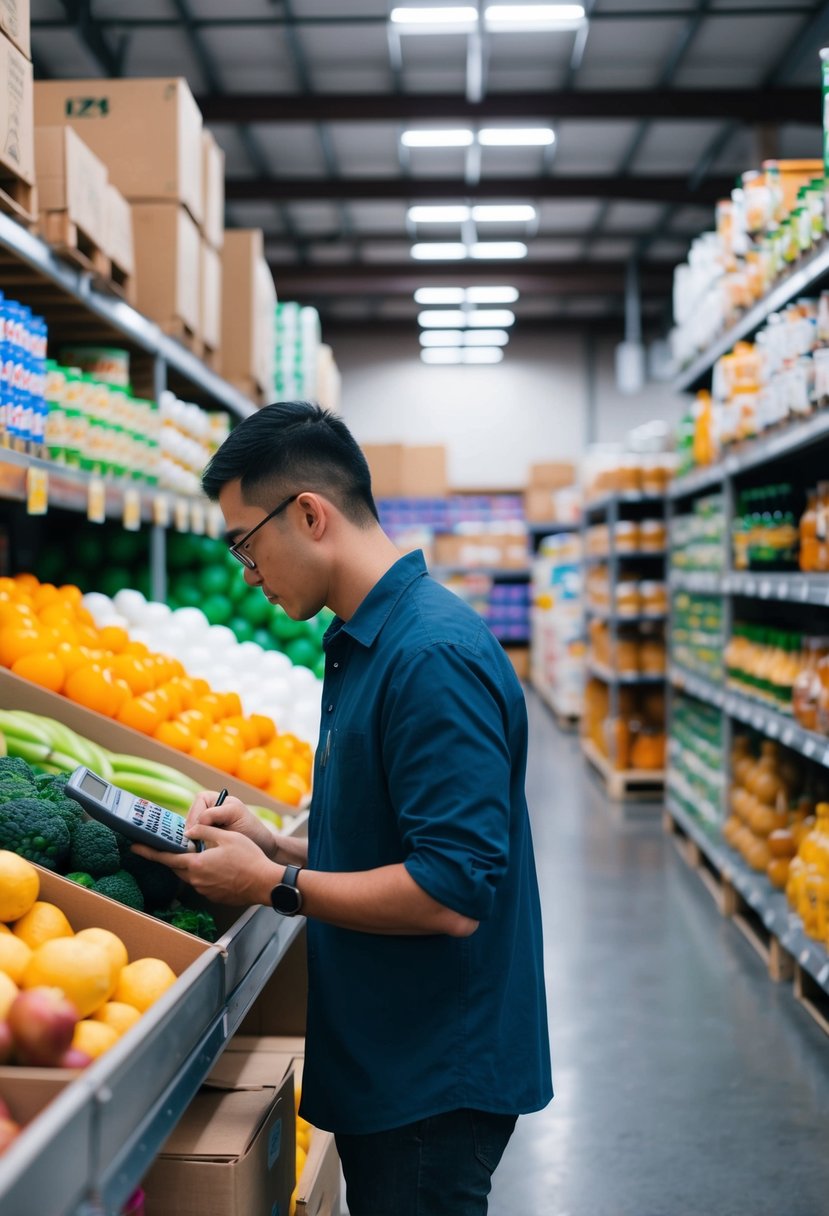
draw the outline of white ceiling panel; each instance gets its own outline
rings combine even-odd
[[[288,209],[290,217],[298,231],[303,234],[313,235],[318,233],[327,234],[340,227],[340,217],[337,207],[331,203],[325,202],[297,202],[289,205]]]
[[[48,71],[50,75],[68,78],[98,78],[101,74],[101,69],[97,60],[72,31],[52,30],[34,30],[32,34],[33,52],[37,59]]]
[[[655,19],[596,21],[591,24],[583,64],[578,77],[579,86],[585,88],[650,88],[656,85],[682,31],[684,19]]]
[[[221,85],[227,92],[291,92],[299,87],[290,45],[283,31],[276,27],[261,29],[223,27],[202,30],[199,36],[212,61],[217,65]]]
[[[429,177],[444,178],[463,177],[466,159],[464,149],[450,148],[429,149],[425,148],[408,149],[410,170],[413,177]]]
[[[211,124],[211,129],[217,141],[225,153],[225,170],[227,178],[255,177],[257,174],[241,141],[238,128],[230,124]]]
[[[361,248],[362,257],[366,262],[375,263],[391,262],[402,263],[409,263],[413,261],[411,257],[411,242],[407,241],[399,242],[385,242],[379,243],[365,242]]]
[[[591,243],[587,256],[589,261],[625,261],[633,254],[635,246],[634,241],[618,239],[598,239]]]
[[[631,168],[632,172],[648,174],[669,174],[690,172],[700,157],[720,130],[721,124],[714,122],[657,122],[649,124],[647,133]]]
[[[556,174],[606,173],[616,168],[638,125],[631,121],[601,121],[567,120],[557,125],[557,146],[554,163]]]
[[[399,171],[398,142],[397,129],[386,123],[336,123],[328,128],[332,146],[342,173],[346,175],[396,175]]]
[[[292,9],[295,17],[325,17],[336,11],[338,7],[339,0],[293,0]],[[349,17],[366,18],[373,17],[384,21],[388,10],[387,0],[348,0],[347,13]],[[210,0],[214,3],[221,3],[225,0]],[[273,0],[263,0],[272,6]]]
[[[362,201],[349,204],[349,213],[356,229],[367,231],[395,233],[405,229],[407,208],[404,203],[392,202],[373,202]]]
[[[559,240],[543,237],[532,241],[529,246],[528,261],[566,261],[574,259],[578,256],[580,248],[579,242],[570,240]]]
[[[138,15],[133,0],[97,0],[94,6],[95,16],[99,18],[133,18]],[[143,19],[160,18],[176,18],[175,7],[171,0],[142,0],[140,14]],[[52,3],[45,5],[39,0],[32,0],[31,9],[33,18],[47,17],[46,8],[55,8]],[[66,17],[66,5],[58,4],[63,10],[61,15]]]
[[[600,204],[595,200],[566,200],[542,200],[538,205],[540,227],[546,232],[554,231],[557,227],[563,230],[575,230],[588,229],[594,222],[598,214]]]
[[[309,251],[309,261],[315,264],[326,265],[343,265],[352,263],[354,259],[354,252],[350,243],[341,242],[333,245],[314,245]]]
[[[318,133],[312,124],[292,123],[283,125],[259,125],[251,129],[258,144],[264,155],[273,175],[290,177],[299,176],[317,177],[326,175],[326,165]]]
[[[671,265],[675,265],[685,260],[689,248],[690,242],[686,240],[669,240],[665,239],[654,242],[648,250],[648,259],[667,262]]]
[[[800,15],[765,16],[757,19],[711,15],[702,25],[695,37],[686,59],[676,76],[674,83],[678,87],[722,87],[728,81],[728,87],[759,86],[794,37],[803,21]],[[750,54],[745,53],[750,45]]]
[[[645,232],[651,229],[657,222],[662,212],[662,204],[652,203],[620,202],[611,205],[605,219],[605,230],[610,233],[619,230],[641,230]]]
[[[544,161],[544,148],[536,147],[483,147],[481,153],[482,177],[516,177],[537,176],[541,171]]]
[[[267,233],[279,233],[285,231],[282,218],[281,209],[277,203],[261,201],[241,202],[235,201],[227,205],[227,215],[233,219],[233,226],[245,228],[261,228]]]

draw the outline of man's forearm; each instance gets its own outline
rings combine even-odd
[[[265,851],[272,860],[283,866],[291,864],[303,866],[307,865],[308,849],[308,838],[288,836],[280,834],[272,834],[272,843]]]

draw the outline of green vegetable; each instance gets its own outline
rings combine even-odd
[[[75,871],[67,874],[66,878],[86,888],[90,889],[94,888],[95,880],[89,873]]]
[[[71,831],[71,845],[69,862],[72,869],[90,873],[96,878],[114,875],[121,865],[121,861],[117,839],[114,832],[107,826],[94,820],[78,822]]]
[[[197,936],[209,942],[216,942],[218,931],[213,916],[208,912],[195,910],[180,906],[174,909],[154,913],[157,918],[179,929]]]
[[[24,782],[17,774],[0,775],[0,804],[22,798],[31,798],[38,796],[30,783]]]
[[[122,855],[122,868],[134,877],[144,897],[145,907],[153,910],[166,908],[177,895],[180,881],[175,872],[163,864],[148,860],[131,852]]]
[[[69,852],[70,840],[69,830],[59,816],[54,814],[52,808],[43,804],[33,797],[23,797],[0,804],[0,847],[16,853],[28,860],[56,871],[65,860]]]
[[[4,756],[0,758],[0,779],[14,775],[20,778],[31,791],[34,785],[34,775],[29,765],[21,757]]]
[[[93,888],[96,892],[118,901],[138,911],[144,911],[144,901],[141,891],[132,875],[124,870],[119,870],[115,873],[101,878],[96,881]]]

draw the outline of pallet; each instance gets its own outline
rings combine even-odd
[[[25,226],[30,227],[36,223],[38,212],[37,188],[22,179],[6,164],[1,164],[0,169],[0,211],[4,212]]]
[[[163,323],[159,326],[163,333],[177,341],[198,358],[202,358],[203,350],[203,344],[201,339],[181,318],[175,318]]]
[[[71,220],[66,210],[41,212],[40,221],[40,231],[43,238],[59,256],[91,275],[98,281],[109,281],[111,274],[111,262],[96,240]]]
[[[114,261],[110,260],[110,269],[107,277],[96,276],[95,286],[99,290],[121,300],[135,308],[137,297],[137,281],[134,273],[129,273],[121,269]]]
[[[581,743],[583,752],[587,760],[604,782],[609,798],[614,801],[647,801],[661,799],[663,795],[665,776],[664,771],[638,770],[615,770],[590,739],[582,738]]]
[[[803,1009],[817,1024],[825,1034],[829,1035],[829,996],[810,974],[796,962],[794,968],[794,996]]]

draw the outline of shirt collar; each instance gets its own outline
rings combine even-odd
[[[400,558],[383,576],[370,591],[349,621],[345,622],[337,616],[328,628],[324,640],[324,644],[341,632],[348,634],[365,647],[371,647],[403,594],[415,580],[426,574],[426,565],[422,551],[417,550]]]

